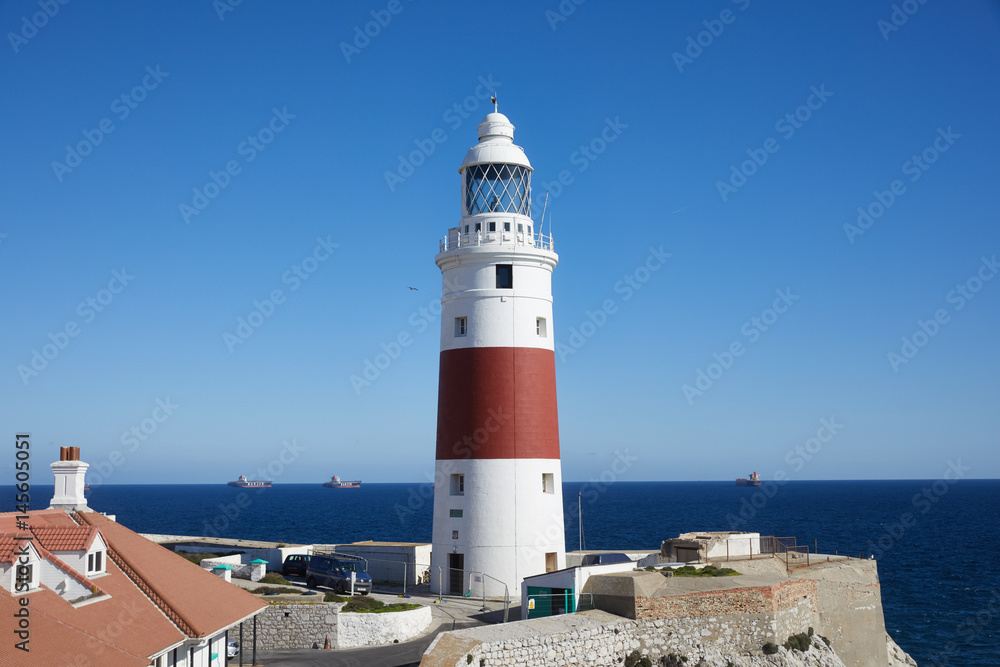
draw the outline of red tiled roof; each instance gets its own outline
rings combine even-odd
[[[193,637],[209,637],[266,608],[267,603],[165,548],[145,538],[98,513],[75,513],[73,518],[98,528],[111,554],[122,562],[126,571],[130,569],[141,579],[142,585],[133,579],[159,605],[170,618],[178,617],[180,627]]]
[[[31,526],[31,530],[41,546],[49,551],[79,551],[89,549],[97,533],[96,529],[90,526]]]
[[[0,667],[51,667],[55,665],[100,665],[104,667],[145,667],[150,664],[148,658],[130,653],[64,620],[66,615],[47,600],[42,600],[43,596],[52,597],[65,606],[53,592],[43,591],[30,594],[30,623],[28,653],[14,648],[13,644],[21,639],[4,637],[5,644],[0,652]],[[0,616],[8,620],[20,609],[16,598],[0,588]]]
[[[16,558],[18,553],[23,546],[25,542],[31,540],[31,534],[15,534],[0,534],[0,563],[12,563]]]
[[[106,667],[146,667],[150,657],[190,637],[203,638],[213,635],[266,608],[265,602],[100,514],[91,512],[69,515],[60,509],[29,512],[30,529],[61,536],[83,532],[63,530],[81,526],[94,534],[99,532],[108,548],[107,574],[97,578],[99,592],[110,597],[74,607],[46,586],[31,593],[31,652],[23,655],[0,649],[0,667],[25,667],[82,664],[81,659]],[[15,550],[16,521],[13,513],[0,514],[0,554]],[[10,618],[17,607],[17,599],[0,587],[0,616]],[[41,556],[71,575],[69,567],[34,540]],[[74,578],[92,588],[95,584],[78,572]]]

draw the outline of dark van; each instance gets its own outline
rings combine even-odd
[[[350,580],[351,572],[355,573],[354,591],[366,596],[371,590],[372,586],[371,576],[365,571],[365,564],[363,560],[339,555],[313,555],[309,560],[306,570],[306,583],[311,589],[320,586],[331,588],[339,594],[348,594],[350,590]]]
[[[285,576],[305,576],[308,563],[310,559],[309,555],[294,554],[286,557],[282,565],[282,574]]]

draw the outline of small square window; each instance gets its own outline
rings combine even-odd
[[[507,232],[511,231],[511,223],[509,222],[504,222],[504,231],[508,231]]]
[[[476,224],[475,222],[475,232],[481,232],[482,230],[482,223],[477,222]]]
[[[554,485],[554,473],[543,473],[542,478],[542,482],[543,492],[547,494],[553,494],[555,486]]]
[[[464,495],[464,474],[451,474],[451,495]]]
[[[538,317],[540,318],[536,318],[536,334],[541,337],[547,337],[546,321],[545,318]]]
[[[451,509],[450,512],[450,518],[462,518],[463,516],[463,510],[461,509]]]
[[[467,336],[467,317],[456,317],[455,320],[455,337]]]
[[[455,530],[453,531],[452,532],[452,539],[457,540],[459,536],[459,531]]]
[[[488,225],[488,231],[493,232],[497,231],[496,230],[496,223],[494,222],[489,222]]]
[[[508,264],[500,264],[496,266],[496,289],[512,289],[512,265]]]

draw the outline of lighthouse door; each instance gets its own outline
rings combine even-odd
[[[451,553],[449,556],[449,594],[456,595],[465,595],[464,584],[464,554],[456,553]]]

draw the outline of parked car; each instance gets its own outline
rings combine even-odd
[[[282,565],[282,574],[285,576],[293,575],[305,577],[308,564],[311,557],[308,555],[293,554],[286,557]]]
[[[240,651],[240,646],[238,640],[234,639],[229,639],[227,643],[227,656],[230,658],[236,657]]]
[[[608,564],[615,563],[625,563],[634,562],[625,553],[597,553],[595,554],[588,554],[584,555],[581,562],[581,566],[587,566]]]
[[[365,564],[362,559],[347,557],[340,555],[314,555],[309,559],[306,570],[307,585],[311,588],[322,586],[331,588],[339,594],[347,594],[350,590],[350,580],[351,572],[355,573],[354,591],[366,596],[371,590],[372,580],[370,576],[365,570]]]

